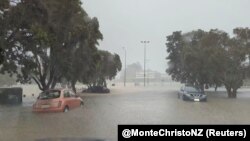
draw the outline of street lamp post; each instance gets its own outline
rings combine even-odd
[[[146,70],[146,44],[150,43],[148,42],[150,41],[142,41],[140,42],[144,44],[144,86],[145,88],[145,84]]]
[[[149,81],[150,73],[149,68],[146,73],[147,75],[147,86],[149,86]],[[151,60],[146,60],[146,64],[150,64],[148,62]]]
[[[124,88],[126,85],[126,49],[127,48],[123,47],[125,55],[124,58],[125,65],[124,74]]]

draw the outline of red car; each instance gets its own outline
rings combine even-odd
[[[36,102],[33,105],[33,112],[67,112],[71,109],[78,107],[82,107],[83,105],[83,99],[78,96],[71,90],[67,89],[50,89],[52,90],[45,91],[39,94],[39,95]]]

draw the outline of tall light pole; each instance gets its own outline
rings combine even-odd
[[[126,49],[127,48],[123,47],[125,55],[124,58],[125,65],[124,74],[124,88],[126,85]]]
[[[146,44],[147,44],[151,41],[141,41],[142,44],[144,44],[144,86],[145,88],[145,83],[146,71],[145,73],[146,69]]]
[[[148,69],[146,73],[147,73],[147,86],[149,86],[149,81],[150,77],[149,79],[150,75],[149,66]],[[148,62],[151,60],[147,59],[146,62],[146,64],[150,64]]]

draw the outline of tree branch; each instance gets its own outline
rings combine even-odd
[[[44,91],[44,89],[41,85],[41,84],[38,79],[34,76],[32,76],[32,78],[37,84],[40,90]]]

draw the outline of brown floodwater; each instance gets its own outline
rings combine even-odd
[[[66,113],[32,113],[32,104],[35,99],[24,100],[24,104],[19,106],[0,106],[0,139],[4,141],[32,141],[47,138],[73,138],[96,139],[117,140],[117,125],[120,124],[250,124],[250,97],[248,96],[250,91],[246,90],[240,91],[237,99],[227,99],[225,91],[220,91],[216,93],[212,92],[208,93],[208,102],[188,102],[177,99],[177,87],[166,87],[151,87],[147,88],[139,87],[129,87],[125,88],[121,87],[113,87],[110,94],[80,94],[84,98],[85,104],[83,108],[74,109]]]

